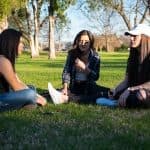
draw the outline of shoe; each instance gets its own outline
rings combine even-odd
[[[51,83],[49,81],[48,86],[48,90],[52,100],[54,104],[59,104],[63,103],[61,99],[62,99],[61,96],[62,98],[62,93],[58,91],[54,88],[53,87]]]
[[[118,101],[116,100],[114,100],[106,98],[97,98],[96,100],[96,104],[103,106],[114,107],[118,106]]]

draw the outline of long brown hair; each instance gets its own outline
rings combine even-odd
[[[12,65],[14,70],[15,70],[15,60],[18,55],[18,47],[22,33],[18,31],[17,31],[14,29],[7,29],[3,31],[0,35],[0,55],[2,55],[6,57],[8,59],[9,59]]]
[[[137,48],[132,48],[130,49],[130,53],[128,61],[127,69],[128,75],[128,80],[129,86],[135,86],[139,84],[141,84],[150,80],[150,37],[143,35],[141,35],[141,43],[139,47]]]
[[[73,45],[73,49],[68,52],[72,54],[73,54],[74,57],[79,57],[80,59],[81,53],[79,47],[79,41],[81,36],[83,35],[87,35],[89,37],[90,43],[90,49],[93,51],[95,51],[94,44],[94,36],[90,31],[86,30],[83,30],[81,31],[77,34],[75,38],[72,47]]]
[[[7,29],[3,31],[0,35],[0,55],[2,55],[8,59],[11,63],[13,67],[13,68],[15,72],[15,60],[18,55],[18,47],[22,33],[13,29]],[[0,81],[4,89],[4,91],[9,91],[9,85],[6,80],[3,76],[0,76]]]

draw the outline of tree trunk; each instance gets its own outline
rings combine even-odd
[[[54,59],[56,58],[55,53],[55,49],[54,34],[55,22],[54,13],[54,9],[55,5],[54,7],[56,1],[54,0],[50,0],[49,13],[49,58]]]
[[[32,58],[36,56],[37,53],[35,47],[34,39],[32,35],[30,35],[30,44],[31,52],[31,56]]]
[[[35,7],[33,3],[33,1],[31,1],[32,3],[33,14],[33,18],[30,16],[32,16],[31,13],[30,9],[31,9],[29,4],[28,3],[27,1],[26,6],[26,17],[27,23],[28,33],[29,43],[31,51],[31,58],[36,57],[40,56],[39,55],[39,51],[37,47],[38,47],[37,44],[38,46],[37,42],[38,44],[38,35],[37,37],[38,33],[37,18],[37,13]],[[34,30],[32,32],[32,28],[33,26]],[[33,23],[32,25],[32,21],[34,19]]]
[[[53,16],[49,16],[49,58],[54,59],[56,58],[55,52],[55,48],[54,35],[54,17]]]
[[[37,5],[36,7],[33,1],[32,3],[33,12],[34,24],[34,51],[32,53],[32,57],[38,57],[39,55],[39,48],[38,35],[38,31],[39,31],[38,27],[38,23],[37,10]]]

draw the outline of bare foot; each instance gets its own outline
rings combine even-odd
[[[67,103],[69,98],[68,96],[62,93],[61,100],[60,99],[61,103],[60,101],[61,105],[63,103]]]
[[[45,106],[47,103],[46,99],[40,95],[38,93],[37,96],[37,101],[36,99],[37,104],[42,105],[40,106]]]

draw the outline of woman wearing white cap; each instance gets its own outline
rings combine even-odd
[[[129,35],[130,37],[130,52],[127,64],[126,75],[124,80],[113,90],[113,97],[114,99],[118,99],[119,105],[122,107],[131,107],[146,106],[150,106],[150,26],[149,26],[145,24],[139,24],[139,25],[135,27],[131,30],[127,32],[125,32],[125,35]]]

